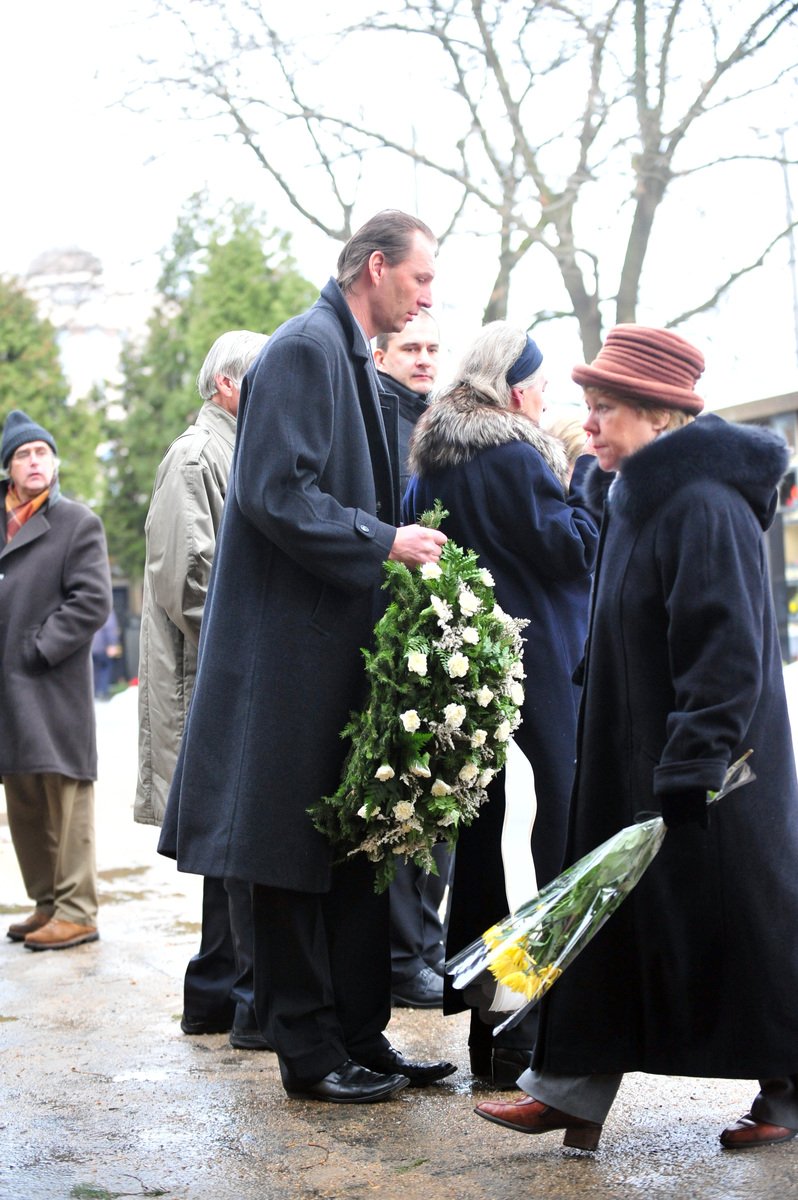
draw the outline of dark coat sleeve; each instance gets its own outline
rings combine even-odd
[[[508,547],[522,560],[532,562],[542,576],[561,581],[582,579],[593,567],[598,539],[598,527],[584,500],[581,484],[582,467],[575,475],[569,495],[564,497],[561,485],[538,452],[522,443],[503,448],[503,455],[480,455],[474,465],[484,473],[484,490],[495,526],[500,529]]]
[[[357,404],[357,384],[347,355],[334,353],[316,337],[301,332],[274,339],[246,382],[234,473],[236,500],[247,519],[285,554],[318,578],[352,593],[373,586],[395,538],[396,529],[359,506],[356,481],[372,470],[367,450],[355,437],[363,422],[352,406]]]
[[[749,506],[735,489],[718,485],[681,489],[663,514],[655,552],[667,614],[667,641],[674,693],[672,710],[667,720],[667,739],[654,779],[654,792],[659,795],[692,787],[718,789],[732,752],[743,740],[762,690],[763,633],[767,574],[761,531]]]
[[[64,598],[55,609],[46,616],[34,638],[35,650],[50,667],[55,666],[93,639],[94,634],[105,622],[111,607],[111,589],[106,541],[103,527],[98,517],[87,510],[73,529],[64,556],[61,586]]]

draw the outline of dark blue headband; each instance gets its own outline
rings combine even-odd
[[[543,357],[542,353],[533,339],[528,334],[525,348],[506,374],[506,381],[511,387],[532,376],[542,363]]]

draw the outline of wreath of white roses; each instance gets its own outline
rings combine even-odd
[[[438,563],[412,570],[394,561],[385,564],[390,602],[375,629],[373,651],[363,650],[369,686],[367,703],[361,712],[353,715],[341,735],[351,740],[338,790],[309,809],[315,824],[344,856],[363,852],[377,865],[376,888],[381,892],[393,880],[399,862],[411,860],[427,871],[438,872],[430,850],[440,840],[454,846],[460,829],[473,821],[486,797],[486,787],[505,764],[508,740],[518,725],[524,696],[521,631],[528,622],[509,617],[495,602],[492,576],[479,565],[477,555],[448,540]],[[446,515],[438,503],[420,521],[435,528]]]

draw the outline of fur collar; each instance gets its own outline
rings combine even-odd
[[[593,467],[588,475],[586,487],[589,502],[600,504],[610,482],[617,479],[612,495],[613,510],[640,526],[680,488],[702,480],[723,483],[736,489],[745,498],[764,530],[771,524],[777,500],[777,487],[788,465],[788,451],[784,440],[771,430],[758,426],[734,424],[713,413],[707,413],[681,429],[661,436],[630,457],[617,477]]]
[[[528,443],[540,453],[547,465],[564,486],[567,478],[567,459],[561,441],[541,429],[522,413],[503,409],[479,402],[470,394],[463,391],[455,391],[432,401],[416,427],[410,451],[410,470],[420,476],[466,463],[485,449],[520,441]]]

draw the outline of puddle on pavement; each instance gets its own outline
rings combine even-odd
[[[132,891],[122,891],[118,890],[110,891],[100,888],[99,893],[100,901],[104,904],[118,904],[125,903],[129,901],[138,901],[147,899],[151,899],[158,894],[150,890]]]
[[[178,920],[170,922],[170,927],[174,933],[199,934],[202,928],[201,922],[196,922]]]
[[[148,866],[139,866],[135,867],[122,867],[105,869],[98,872],[98,877],[103,880],[110,882],[120,878],[130,878],[134,876],[140,876],[147,873],[152,869]]]
[[[164,1069],[155,1068],[124,1071],[111,1077],[111,1081],[115,1083],[126,1082],[148,1082],[155,1083],[165,1081],[169,1076],[169,1072]]]

